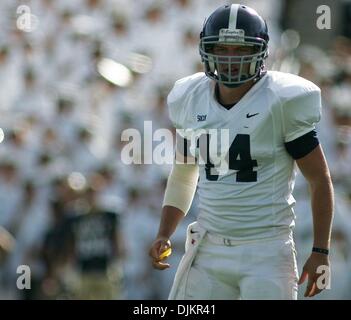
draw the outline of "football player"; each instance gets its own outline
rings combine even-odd
[[[297,287],[308,278],[305,296],[312,297],[325,288],[319,278],[321,272],[320,265],[326,273],[330,264],[328,256],[329,251],[333,213],[333,189],[328,167],[314,126],[321,118],[321,90],[313,83],[296,75],[266,70],[264,63],[268,55],[269,36],[266,23],[256,11],[245,5],[233,4],[222,6],[215,10],[205,22],[200,37],[199,51],[206,71],[177,80],[167,99],[171,119],[178,132],[177,138],[176,159],[167,183],[158,235],[152,245],[149,253],[154,267],[162,270],[168,268],[164,252],[171,247],[170,237],[190,207],[197,186],[199,199],[199,212],[197,221],[188,226],[186,249],[177,271],[169,299],[297,299]],[[310,186],[314,241],[311,247],[311,253],[299,277],[297,268],[293,232],[295,222],[293,190],[297,164]],[[208,134],[199,136],[198,132],[224,129],[228,130],[229,143],[220,138],[219,147],[214,152],[210,140],[219,140]],[[227,159],[227,171],[223,169],[214,161],[220,148],[219,159]],[[203,145],[207,146],[207,157],[201,162],[199,156]],[[200,143],[204,135],[206,143]]]

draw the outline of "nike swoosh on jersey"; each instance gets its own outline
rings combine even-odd
[[[247,113],[246,116],[248,118],[250,118],[255,116],[259,114],[260,113],[251,114]]]

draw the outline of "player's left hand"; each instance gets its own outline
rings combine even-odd
[[[325,287],[318,286],[317,282],[318,278],[323,275],[321,273],[317,273],[317,268],[320,266],[328,266],[329,277],[330,275],[330,263],[328,255],[313,252],[308,259],[305,264],[303,268],[302,273],[298,282],[299,286],[300,285],[305,282],[306,278],[308,278],[308,282],[306,290],[304,296],[307,297],[312,297],[320,293]]]

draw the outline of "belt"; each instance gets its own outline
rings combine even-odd
[[[228,237],[217,234],[211,233],[212,232],[207,232],[205,236],[205,240],[207,240],[213,244],[228,246],[234,246],[252,243],[255,243],[263,241],[270,241],[280,239],[289,239],[289,235],[285,234],[279,234],[269,238],[258,239],[250,240],[240,240],[233,238]]]

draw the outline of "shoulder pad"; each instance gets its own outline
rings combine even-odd
[[[312,82],[306,79],[299,76],[293,74],[273,71],[269,71],[272,81],[272,88],[279,97],[283,102],[314,92],[320,92],[320,88]]]
[[[185,77],[176,81],[171,91],[168,96],[167,101],[167,103],[171,104],[181,99],[199,83],[205,77],[206,77],[204,73],[203,72],[199,72],[194,74],[190,76]]]
[[[175,82],[174,86],[169,94],[167,98],[167,104],[168,106],[170,119],[175,127],[178,128],[182,127],[180,118],[183,112],[186,103],[186,99],[193,90],[197,88],[199,84],[203,83],[203,81],[207,79],[206,75],[202,72],[186,77],[181,79]]]

